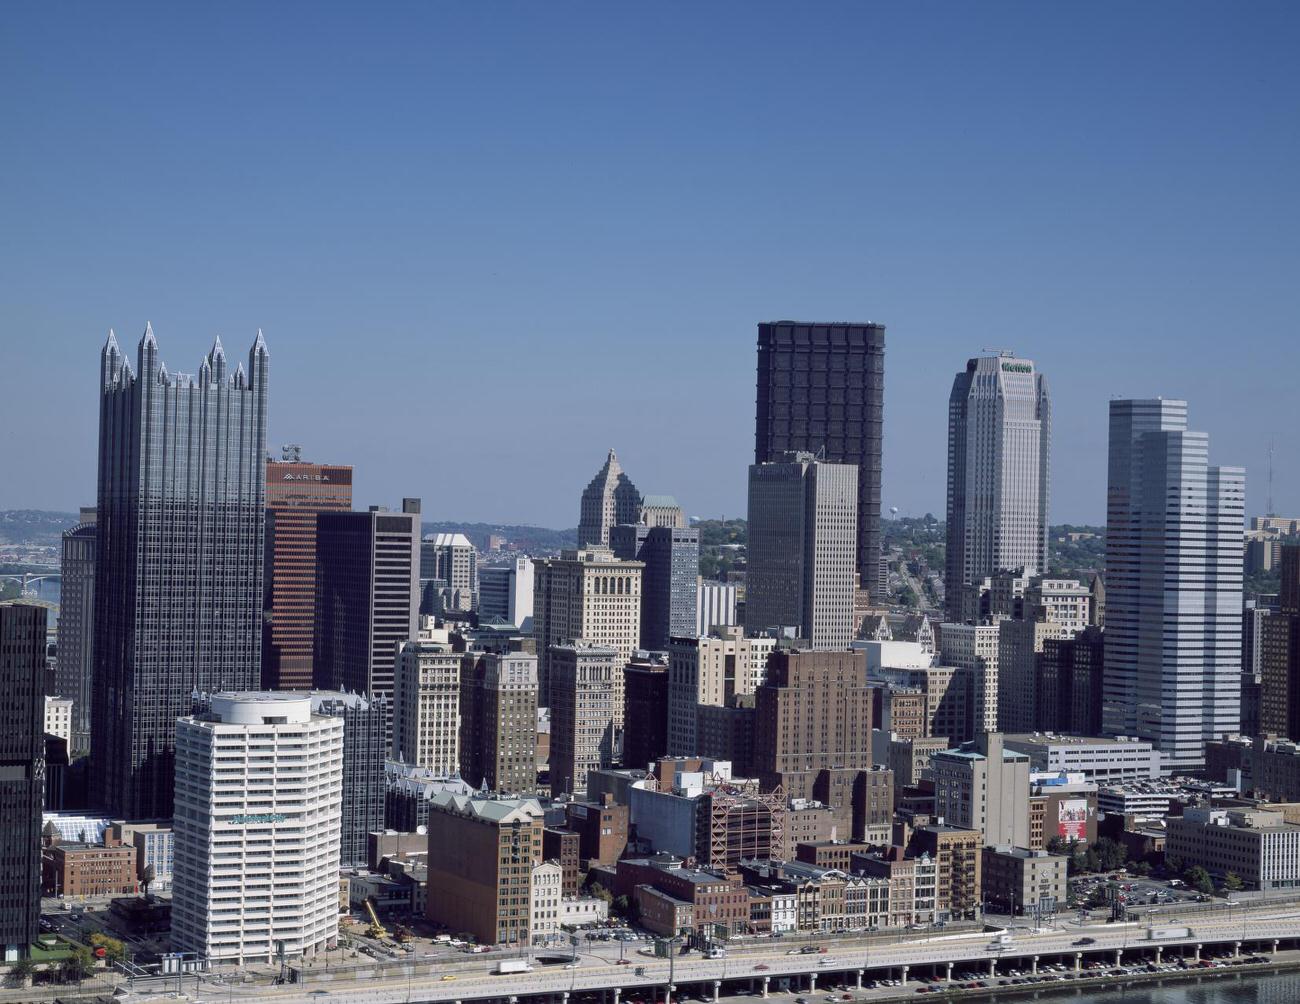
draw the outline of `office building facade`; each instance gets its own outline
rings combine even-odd
[[[864,588],[883,595],[885,585],[881,573],[881,534],[880,527],[885,328],[879,324],[780,322],[758,324],[755,464],[774,462],[788,451],[810,451],[830,463],[856,466],[857,496],[855,508],[856,569]]]
[[[668,525],[656,526],[620,524],[610,529],[610,545],[616,557],[623,560],[639,561],[644,565],[639,646],[648,650],[665,650],[671,637],[690,636],[695,633],[700,536],[697,529]]]
[[[578,642],[573,644],[552,646],[550,655],[552,668],[550,772],[551,792],[586,796],[587,772],[612,766],[621,742],[615,722],[616,701],[622,697],[622,687],[615,688],[615,677],[622,678],[623,660],[617,649],[608,646]]]
[[[1038,679],[1034,689],[1035,711],[1033,729],[1085,736],[1098,735],[1102,730],[1103,688],[1105,651],[1104,632],[1097,627],[1090,627],[1074,637],[1045,639],[1037,665]]]
[[[58,623],[58,654],[55,677],[55,695],[72,700],[72,726],[71,753],[89,753],[93,698],[94,649],[93,641],[95,558],[97,536],[94,507],[81,509],[81,522],[63,533],[61,556],[61,590]]]
[[[641,508],[641,494],[623,470],[612,448],[604,464],[584,490],[581,497],[577,544],[580,549],[590,546],[610,546],[609,534],[612,527],[619,524],[634,524],[640,522]]]
[[[1280,564],[1280,591],[1277,611],[1262,619],[1259,631],[1260,689],[1259,694],[1259,726],[1262,733],[1300,741],[1300,543],[1283,546]]]
[[[590,547],[573,551],[564,551],[559,558],[544,559],[535,564],[535,598],[534,633],[539,661],[539,699],[545,706],[550,698],[550,653],[553,646],[568,644],[581,640],[615,648],[619,654],[620,664],[615,679],[616,703],[616,723],[622,727],[622,667],[640,647],[640,633],[643,562],[618,560],[607,547]]]
[[[773,628],[793,628],[813,649],[845,649],[853,639],[854,560],[857,525],[857,473],[850,465],[821,462],[808,453],[786,454],[769,462],[752,465],[749,474],[745,621],[747,633],[755,635]]]
[[[738,592],[736,583],[708,581],[700,579],[697,586],[697,619],[695,633],[698,637],[709,634],[716,628],[737,625],[737,604]]]
[[[491,798],[442,792],[434,795],[429,804],[428,831],[428,886],[440,892],[427,898],[427,918],[431,923],[449,930],[469,932],[484,945],[510,944],[527,947],[531,942],[532,873],[542,856],[544,813],[536,799]]]
[[[340,808],[340,863],[343,868],[365,867],[368,862],[368,834],[385,828],[386,763],[389,753],[389,728],[393,718],[391,700],[386,696],[372,696],[321,691],[311,693],[311,710],[313,715],[340,718],[343,722],[342,794]]]
[[[766,681],[756,690],[754,752],[756,772],[766,789],[781,784],[792,796],[809,797],[816,772],[826,769],[869,770],[872,766],[872,691],[868,684],[865,660],[861,652],[830,652],[794,651],[777,648],[769,659]]]
[[[393,695],[394,701],[393,748],[404,762],[427,768],[439,774],[451,774],[459,768],[461,761],[462,654],[452,647],[447,630],[421,627],[419,638],[402,645],[398,659]]]
[[[481,621],[494,620],[508,622],[521,630],[532,631],[534,580],[533,561],[527,557],[518,557],[508,564],[483,566],[479,570],[479,612]]]
[[[172,814],[175,720],[188,713],[191,692],[257,686],[261,662],[265,505],[265,441],[269,356],[260,331],[246,363],[230,371],[219,339],[204,359],[196,376],[171,375],[161,360],[152,329],[145,328],[133,372],[111,332],[101,356],[99,453],[94,636],[94,707],[92,715],[92,760],[105,807],[125,818],[164,818]]]
[[[698,710],[701,706],[728,707],[737,695],[753,694],[766,679],[768,659],[776,645],[776,640],[767,634],[748,638],[739,627],[726,627],[704,637],[678,637],[671,640],[668,652],[669,670],[668,683],[667,752],[674,756],[692,756],[701,754],[698,734]]]
[[[1000,733],[987,733],[976,737],[974,743],[966,747],[935,752],[929,760],[935,791],[935,815],[952,825],[982,832],[985,843],[1027,847],[1029,843],[1030,758],[1028,754],[1005,748]]]
[[[6,697],[0,710],[0,959],[11,963],[37,941],[41,904],[41,838],[45,772],[44,710],[47,673],[45,661],[46,609],[34,604],[0,602],[0,684]]]
[[[262,688],[273,690],[309,689],[312,685],[316,577],[317,513],[352,509],[352,467],[301,462],[296,446],[285,446],[282,461],[266,461],[265,587],[263,613]]]
[[[374,507],[362,512],[322,512],[317,515],[317,574],[313,680],[316,688],[379,695],[392,695],[399,647],[418,634],[420,503],[418,499],[404,499],[401,513]]]
[[[530,651],[467,653],[462,664],[461,701],[461,775],[479,788],[506,794],[527,794],[537,789],[536,743],[538,695],[537,656]]]
[[[1245,478],[1243,469],[1209,465],[1209,435],[1188,430],[1186,401],[1156,400],[1111,400],[1109,436],[1103,732],[1114,735],[1132,735],[1154,742],[1165,756],[1166,770],[1190,772],[1204,764],[1204,742],[1238,730],[1240,718],[1242,578],[1241,528],[1244,520]]]
[[[1032,361],[1003,355],[971,359],[954,380],[949,402],[948,435],[947,529],[945,589],[949,620],[964,620],[960,603],[965,589],[983,578],[1005,570],[1020,570],[1033,576],[1046,570],[1050,439],[1050,401],[1045,376],[1036,372]]]
[[[664,653],[637,653],[624,670],[624,718],[623,763],[631,767],[644,769],[646,765],[668,754],[669,676],[668,659]]]
[[[939,631],[940,663],[965,670],[970,689],[969,703],[970,725],[966,731],[971,735],[998,731],[1000,631],[999,624],[943,623]]]
[[[171,938],[174,949],[199,953],[214,962],[270,964],[282,950],[287,959],[315,957],[338,939],[341,813],[345,723],[341,718],[314,714],[309,694],[246,692],[212,694],[210,713],[181,719],[177,729],[175,844]]]
[[[438,533],[425,536],[421,543],[420,574],[423,596],[421,613],[439,613],[445,610],[469,611],[478,609],[479,581],[478,558],[476,549],[465,535],[458,533]]]

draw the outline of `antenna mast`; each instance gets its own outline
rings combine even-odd
[[[1269,449],[1268,486],[1267,509],[1268,516],[1275,515],[1273,489],[1273,471],[1274,449],[1274,440],[1270,439]]]

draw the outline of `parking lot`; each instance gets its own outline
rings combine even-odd
[[[1070,887],[1076,903],[1081,905],[1090,901],[1097,890],[1109,890],[1113,900],[1127,911],[1156,906],[1167,907],[1185,903],[1206,902],[1210,898],[1188,888],[1176,879],[1174,886],[1164,879],[1133,876],[1123,873],[1076,876],[1070,880]],[[1092,907],[1094,917],[1098,910],[1105,912],[1109,906]]]

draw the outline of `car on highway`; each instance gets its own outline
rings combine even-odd
[[[759,963],[754,966],[755,971],[764,971],[769,970],[769,966],[763,963]]]

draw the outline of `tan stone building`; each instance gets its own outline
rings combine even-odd
[[[461,686],[461,774],[472,783],[497,792],[517,794],[533,792],[537,787],[536,751],[538,691],[536,654],[529,652],[467,653],[463,656]]]
[[[980,736],[965,748],[935,752],[929,760],[935,788],[935,815],[950,824],[982,832],[990,842],[1024,847],[1029,845],[1030,760],[1027,754],[1005,749],[1001,733],[988,733]]]
[[[982,878],[984,899],[989,910],[1012,915],[1025,915],[1040,909],[1046,914],[1065,909],[1067,900],[1067,856],[1049,854],[1045,851],[1003,846],[987,846],[982,851]]]
[[[624,662],[616,648],[580,641],[573,644],[552,646],[549,655],[551,670],[551,726],[550,787],[553,794],[568,793],[580,796],[586,795],[588,772],[610,766],[614,763],[617,746],[615,712],[621,705],[621,695],[616,688],[616,680],[621,681]]]
[[[720,707],[732,706],[737,695],[753,694],[765,680],[769,656],[775,647],[775,639],[765,635],[747,637],[739,626],[720,627],[704,638],[671,638],[669,649],[668,712],[668,754],[676,756],[690,756],[702,754],[698,739],[697,709],[701,706]]]
[[[943,664],[965,669],[969,675],[971,706],[969,710],[971,735],[977,735],[983,732],[996,732],[998,728],[999,672],[999,625],[993,624],[943,623],[939,631],[940,660]]]
[[[428,822],[428,894],[426,910],[428,921],[455,931],[467,931],[483,944],[527,944],[531,943],[532,885],[534,868],[542,861],[544,813],[536,799],[496,798],[439,793],[430,800]]]
[[[418,639],[402,645],[397,661],[394,683],[394,747],[407,763],[427,767],[440,774],[453,774],[460,768],[461,700],[461,654],[453,649],[447,631],[422,622]]]
[[[539,702],[548,707],[550,699],[550,651],[553,646],[571,644],[579,640],[616,649],[620,660],[615,677],[615,723],[621,731],[624,713],[622,669],[639,647],[643,562],[618,560],[608,548],[594,546],[562,553],[561,557],[535,562],[534,631],[539,659]]]

